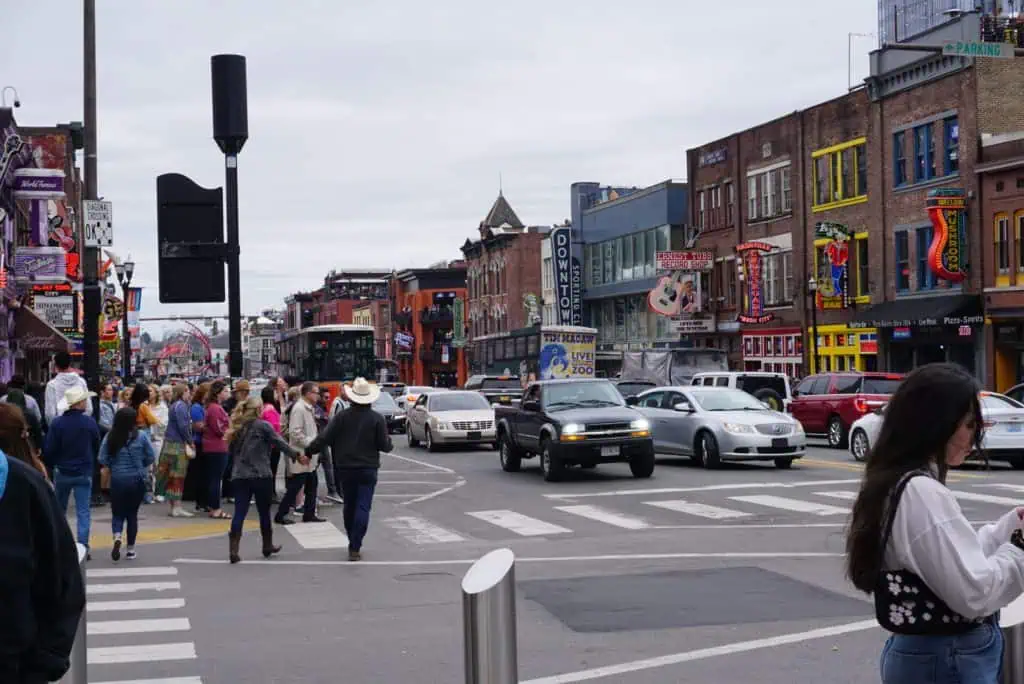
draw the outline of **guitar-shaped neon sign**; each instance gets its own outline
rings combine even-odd
[[[681,313],[690,313],[696,310],[698,305],[697,298],[691,274],[683,271],[676,271],[669,275],[662,277],[648,295],[648,303],[650,310],[660,315],[667,316],[675,316]]]

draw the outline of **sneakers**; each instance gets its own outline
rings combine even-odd
[[[320,523],[327,522],[327,519],[321,517],[316,515],[314,515],[308,518],[304,517],[302,521],[305,523]]]
[[[134,547],[128,547],[125,554],[126,560],[134,560],[138,557],[135,550]]]
[[[280,518],[275,518],[274,522],[280,525],[291,525],[297,523],[294,519],[290,517],[284,517]]]
[[[190,518],[195,516],[183,508],[179,506],[172,509],[171,513],[169,515],[174,518]]]
[[[122,541],[120,535],[116,535],[114,539],[112,548],[111,553],[111,559],[116,562],[120,560],[121,556],[121,551]]]
[[[351,562],[356,562],[360,561],[362,557],[360,551],[349,549],[348,554],[348,560]]]

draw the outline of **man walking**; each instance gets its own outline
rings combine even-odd
[[[99,429],[95,420],[86,414],[87,405],[95,394],[77,386],[66,390],[62,400],[68,407],[66,411],[54,419],[46,436],[43,449],[44,463],[52,473],[57,499],[66,515],[70,495],[74,492],[77,523],[77,541],[88,548],[91,522],[90,503],[94,469],[101,441]]]
[[[55,418],[64,412],[69,407],[60,402],[67,391],[73,388],[79,388],[84,392],[88,393],[88,388],[84,379],[71,369],[71,357],[65,350],[56,354],[54,360],[57,370],[57,375],[46,385],[44,407],[47,424],[51,424]],[[92,416],[92,407],[91,402],[87,402],[85,408],[86,415]]]
[[[361,547],[367,531],[380,462],[380,452],[391,452],[393,447],[384,417],[370,408],[380,395],[380,387],[358,377],[347,390],[350,406],[334,416],[323,433],[309,444],[306,450],[308,454],[314,454],[329,445],[333,454],[336,479],[342,492],[344,525],[349,541],[348,557],[350,561],[361,561]]]
[[[297,499],[300,490],[304,492],[303,522],[326,522],[317,515],[318,467],[318,457],[304,454],[295,459],[289,459],[286,466],[286,491],[275,517],[275,522],[284,525],[294,524],[294,520],[288,516]],[[317,428],[314,410],[320,393],[317,383],[307,381],[301,385],[301,396],[290,409],[288,418],[287,437],[290,444],[300,452],[304,452],[307,446],[317,438]]]

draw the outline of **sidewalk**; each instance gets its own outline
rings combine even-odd
[[[168,515],[170,506],[166,503],[144,504],[140,510],[137,543],[142,544],[198,539],[228,535],[231,520],[212,519],[203,514],[197,514],[192,518],[172,518]],[[91,508],[90,549],[111,549],[113,542],[110,526],[112,514],[109,504],[102,507]],[[256,507],[252,506],[244,528],[247,531],[260,529],[257,521],[254,517]],[[76,515],[73,501],[69,504],[67,520],[72,531],[76,530]],[[194,502],[185,502],[184,507],[190,512],[194,512]],[[234,509],[230,504],[225,504],[225,511],[230,514]]]

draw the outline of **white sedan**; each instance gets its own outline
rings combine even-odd
[[[989,460],[1007,461],[1016,469],[1024,469],[1024,405],[1005,395],[992,392],[983,392],[979,395],[984,423],[984,432],[982,442],[982,451]],[[884,418],[885,406],[865,415],[853,423],[850,430],[850,452],[857,461],[865,460],[871,447],[876,441]]]

